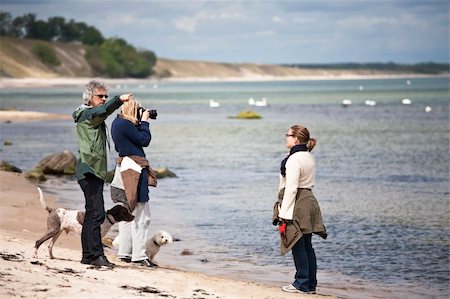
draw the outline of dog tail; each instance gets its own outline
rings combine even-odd
[[[39,197],[40,201],[42,207],[48,211],[49,213],[53,210],[51,208],[47,207],[46,203],[45,203],[43,194],[42,190],[38,187],[37,188],[39,193]]]

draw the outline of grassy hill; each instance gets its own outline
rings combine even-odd
[[[26,39],[19,39],[6,37],[2,37],[0,44],[0,76],[16,78],[35,77],[53,78],[58,77],[88,77],[92,76],[92,72],[91,68],[84,58],[85,52],[85,48],[82,44],[52,43],[48,43],[55,51],[61,63],[59,66],[52,67],[43,63],[33,54],[31,50],[37,41]]]
[[[37,78],[80,77],[93,77],[93,72],[85,58],[86,46],[76,43],[48,43],[41,41],[1,37],[0,42],[0,77],[21,78],[33,77]],[[380,70],[368,68],[351,69],[333,68],[324,66],[312,67],[252,64],[248,63],[237,64],[231,63],[218,63],[199,61],[186,61],[158,58],[154,71],[156,77],[163,78],[219,78],[239,78],[304,77],[312,76],[317,77],[327,77],[334,76],[339,77],[357,75],[365,76],[388,75],[397,75],[411,72],[396,70]],[[61,63],[57,66],[52,66],[44,63],[31,51],[36,42],[45,43],[52,48]]]

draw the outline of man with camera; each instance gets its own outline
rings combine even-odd
[[[76,126],[79,157],[76,166],[76,177],[85,197],[85,207],[86,211],[82,228],[81,238],[82,248],[82,258],[81,263],[102,267],[113,267],[114,265],[108,261],[104,254],[101,238],[100,226],[105,219],[105,214],[103,194],[103,188],[107,170],[107,154],[106,149],[107,137],[105,119],[125,102],[132,98],[132,94],[124,94],[107,101],[108,96],[106,87],[103,83],[93,79],[92,81],[85,85],[82,97],[83,99],[83,104],[77,108],[73,115]]]
[[[113,122],[111,129],[111,134],[115,144],[115,148],[119,155],[113,180],[111,184],[111,197],[114,202],[123,202],[129,209],[135,217],[132,222],[119,222],[119,245],[118,256],[121,261],[129,263],[133,262],[145,267],[153,267],[154,265],[147,257],[145,251],[145,245],[148,238],[148,230],[151,219],[150,208],[148,203],[149,199],[149,164],[143,148],[149,146],[151,139],[151,135],[149,125],[149,119],[156,119],[157,114],[155,110],[146,110],[142,108],[139,102],[132,99],[122,106],[121,112]]]

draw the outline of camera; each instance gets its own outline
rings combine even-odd
[[[146,109],[142,107],[140,107],[137,112],[137,119],[140,121],[142,121],[142,117],[144,112]],[[152,119],[156,119],[157,117],[157,110],[149,110],[149,118]]]

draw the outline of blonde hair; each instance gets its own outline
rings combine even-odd
[[[292,132],[293,135],[297,138],[298,138],[300,144],[306,144],[308,149],[308,151],[312,151],[318,141],[314,138],[310,138],[310,134],[307,128],[300,125],[295,125],[290,128]]]
[[[128,101],[123,103],[121,108],[121,112],[122,118],[123,118],[130,121],[131,122],[135,125],[136,125],[140,122],[137,118],[137,114],[138,110],[141,106],[141,104],[137,101],[131,98]]]

